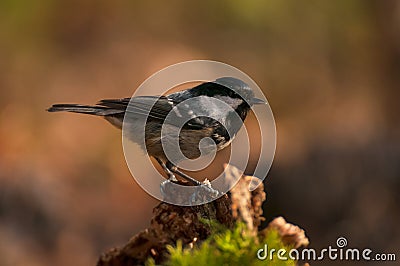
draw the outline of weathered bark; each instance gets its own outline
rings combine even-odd
[[[97,266],[120,266],[143,265],[147,259],[151,257],[155,260],[156,264],[160,264],[168,258],[167,245],[175,245],[179,239],[183,245],[189,245],[195,242],[200,242],[208,238],[213,232],[213,223],[217,222],[231,229],[235,222],[239,220],[245,223],[250,230],[257,234],[259,225],[264,218],[262,216],[262,204],[265,199],[264,187],[262,183],[254,190],[250,192],[249,187],[253,177],[247,176],[241,176],[240,172],[233,166],[226,166],[225,172],[227,178],[240,178],[238,182],[228,195],[225,195],[209,203],[197,206],[187,207],[174,205],[162,202],[155,207],[153,211],[154,216],[151,221],[150,227],[139,233],[133,237],[122,247],[112,249],[100,256]]]
[[[153,209],[154,217],[152,218],[150,227],[131,238],[125,246],[118,248],[114,248],[102,255],[99,260],[97,265],[102,266],[143,265],[146,260],[151,256],[158,263],[162,262],[166,257],[166,245],[175,245],[177,240],[181,240],[184,245],[194,241],[200,241],[206,239],[212,232],[212,227],[206,221],[217,221],[225,226],[230,227],[233,223],[233,218],[231,214],[231,202],[227,195],[224,196],[210,203],[198,206],[188,207],[177,206],[162,202]]]

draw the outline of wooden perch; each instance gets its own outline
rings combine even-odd
[[[234,221],[231,210],[231,201],[227,195],[225,195],[212,202],[203,205],[187,207],[174,205],[162,202],[157,205],[153,210],[154,215],[151,221],[150,227],[131,238],[125,246],[118,248],[114,248],[100,256],[97,266],[114,266],[143,265],[150,256],[159,264],[166,259],[167,252],[166,245],[175,245],[178,239],[184,244],[204,240],[213,232],[211,223],[216,221],[229,228],[232,227]]]
[[[209,203],[196,206],[178,206],[162,202],[157,205],[153,210],[154,217],[151,220],[150,227],[139,233],[133,237],[122,247],[114,248],[101,255],[97,264],[99,266],[117,266],[144,265],[147,259],[152,257],[156,264],[160,264],[167,259],[168,254],[166,246],[170,245],[174,246],[179,239],[183,245],[193,245],[194,242],[200,242],[208,238],[213,232],[213,223],[217,222],[228,228],[232,228],[235,222],[239,220],[243,222],[247,225],[248,229],[256,234],[258,227],[263,219],[262,214],[262,204],[265,199],[264,187],[262,183],[254,190],[250,192],[249,187],[253,177],[247,176],[241,176],[240,171],[234,167],[229,165],[225,170],[226,178],[240,178],[237,184],[230,192],[230,196],[225,195]],[[286,237],[287,240],[299,238],[294,237]],[[279,223],[279,228],[286,227],[281,223]],[[288,232],[284,230],[281,232]]]

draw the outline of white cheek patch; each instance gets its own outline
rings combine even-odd
[[[215,95],[214,97],[220,100],[225,102],[226,103],[234,109],[236,109],[239,105],[243,103],[243,100],[238,98],[232,98],[227,96]]]

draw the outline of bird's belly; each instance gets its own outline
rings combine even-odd
[[[203,155],[207,155],[213,152],[221,150],[227,147],[231,143],[232,139],[226,140],[225,139],[217,141],[212,137],[212,129],[191,130],[178,128],[172,125],[165,125],[163,133],[161,135],[162,126],[157,123],[147,123],[145,131],[145,141],[143,141],[143,132],[134,126],[127,127],[126,132],[128,139],[140,145],[142,149],[146,150],[148,155],[154,157],[161,159],[165,161],[171,155],[176,158],[176,154],[182,153],[184,157],[178,156],[181,160],[188,159],[195,159]],[[205,138],[211,138],[207,141],[201,143],[201,152],[200,149],[200,141]]]

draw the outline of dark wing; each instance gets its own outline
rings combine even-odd
[[[109,108],[123,110],[134,117],[137,116],[147,116],[153,119],[161,120],[163,121],[168,114],[172,109],[172,103],[164,96],[138,96],[131,99],[132,98],[114,99],[109,99],[101,100],[98,105],[107,107]]]
[[[124,110],[124,111],[132,116],[132,118],[137,117],[142,118],[148,116],[149,119],[156,119],[174,125],[188,129],[197,130],[203,129],[206,127],[216,127],[219,123],[215,120],[205,116],[199,116],[195,108],[192,109],[193,106],[187,106],[182,104],[177,107],[178,102],[174,99],[168,98],[164,96],[137,96],[132,99],[130,98],[101,100],[98,105],[114,109]],[[168,115],[168,119],[166,119]]]

